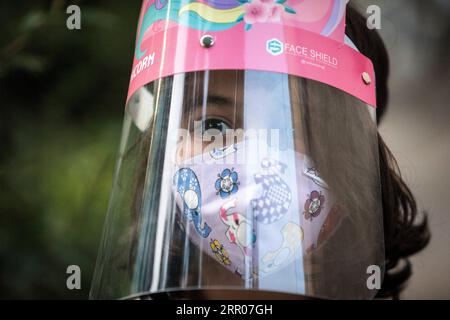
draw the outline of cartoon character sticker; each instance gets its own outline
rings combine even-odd
[[[189,222],[192,221],[197,232],[201,237],[205,238],[209,236],[211,229],[202,219],[201,210],[201,191],[199,181],[194,171],[188,168],[184,168],[179,170],[178,170],[174,176],[173,183],[177,186],[177,190],[183,201],[183,211]]]
[[[220,209],[219,215],[221,220],[227,227],[226,235],[230,243],[237,245],[241,250],[245,256],[251,256],[251,249],[256,241],[256,235],[253,229],[251,221],[247,220],[244,216],[236,212],[228,214],[228,210],[230,210],[236,206],[236,198],[224,204]]]

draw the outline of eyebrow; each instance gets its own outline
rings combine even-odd
[[[207,97],[207,100],[208,104],[214,104],[220,106],[228,106],[232,105],[232,103],[231,99],[228,98],[223,96],[217,95],[211,95]]]

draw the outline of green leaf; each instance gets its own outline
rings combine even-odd
[[[249,31],[252,27],[252,25],[250,24],[246,24],[245,27],[245,31]]]

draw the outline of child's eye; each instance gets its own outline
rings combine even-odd
[[[226,134],[226,130],[231,129],[231,127],[227,122],[222,119],[216,118],[209,118],[204,120],[202,124],[202,128],[204,132],[210,129],[215,129],[219,131],[223,134],[225,135]]]

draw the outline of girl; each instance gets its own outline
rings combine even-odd
[[[416,225],[417,207],[413,196],[401,177],[395,159],[377,132],[373,107],[346,92],[324,83],[298,76],[262,71],[215,70],[188,72],[155,80],[136,92],[128,106],[120,155],[108,218],[116,222],[107,226],[92,292],[93,297],[119,297],[150,294],[151,299],[162,293],[182,292],[182,297],[222,298],[254,296],[262,291],[276,298],[280,293],[322,298],[350,298],[397,297],[412,273],[408,257],[424,248],[430,238],[426,217]],[[351,7],[347,9],[347,35],[355,47],[374,63],[379,120],[384,113],[387,105],[388,56],[382,41],[376,32],[367,30],[364,18]],[[377,270],[385,276],[381,287],[368,285],[368,270]],[[279,40],[274,39],[266,49],[274,55],[280,53]],[[368,73],[362,77],[367,87],[372,83]],[[317,66],[321,65],[306,58],[301,63]],[[214,43],[209,39],[201,44],[208,48]]]

